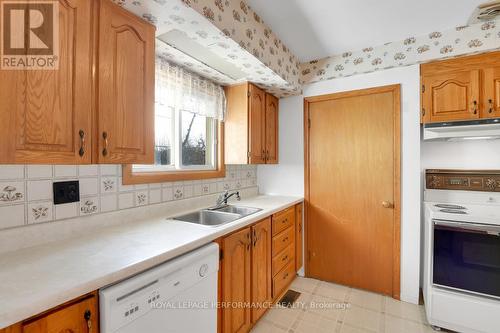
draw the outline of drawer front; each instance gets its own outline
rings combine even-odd
[[[288,246],[281,252],[272,259],[272,271],[273,276],[274,276],[286,266],[289,262],[294,260],[294,254],[295,252],[293,244],[291,244]]]
[[[294,243],[295,232],[295,228],[291,227],[290,227],[283,231],[279,234],[273,237],[272,246],[272,253],[273,257],[277,255],[285,249],[289,245]]]
[[[273,279],[273,298],[275,298],[281,294],[285,289],[293,280],[295,276],[294,264],[293,260],[286,265],[284,269],[277,274]]]
[[[290,207],[290,208],[275,214],[272,217],[272,235],[274,236],[278,234],[282,231],[291,226],[294,224],[295,214],[295,209],[294,207]]]

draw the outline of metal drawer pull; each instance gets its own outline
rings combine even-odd
[[[102,137],[103,135],[104,143],[104,147],[102,153],[103,156],[107,156],[108,152],[108,136],[107,132],[103,132]]]
[[[288,258],[287,254],[286,256],[282,258],[282,261],[284,261],[288,259]]]
[[[287,273],[286,273],[283,278],[284,279],[286,279],[287,278],[289,274]]]
[[[288,221],[287,217],[286,219],[282,220],[282,224],[283,223],[289,222]]]
[[[288,241],[289,238],[287,237],[283,239],[282,242],[284,242]]]
[[[489,114],[493,113],[493,100],[491,99],[488,100],[490,107],[488,112],[491,113]]]
[[[87,325],[87,329],[88,333],[91,333],[92,331],[91,310],[86,310],[84,314],[84,318],[85,320]]]
[[[85,132],[82,130],[79,131],[80,143],[79,156],[82,157],[84,156],[85,152]]]
[[[473,101],[474,107],[473,113],[476,114],[477,114],[477,104],[478,104],[476,100]]]

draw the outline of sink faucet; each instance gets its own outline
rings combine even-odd
[[[218,208],[224,206],[228,204],[228,199],[232,197],[232,196],[236,196],[236,198],[239,202],[241,199],[239,192],[240,191],[236,191],[231,193],[230,194],[228,190],[225,191],[219,196],[216,203],[216,207]]]

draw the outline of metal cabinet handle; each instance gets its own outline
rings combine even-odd
[[[392,203],[387,201],[383,201],[382,204],[383,207],[386,208],[392,208],[394,207],[394,203],[393,205]]]
[[[283,277],[283,279],[286,279],[289,275],[289,273],[286,273]]]
[[[108,134],[107,132],[103,132],[102,136],[104,140],[104,147],[102,153],[103,156],[107,156],[108,152],[108,143],[109,145],[108,138]]]
[[[478,112],[477,108],[477,104],[478,104],[476,100],[474,100],[473,103],[474,107],[473,112],[475,114],[477,114],[477,110]]]
[[[283,239],[282,242],[284,242],[288,241],[289,238],[287,237]]]
[[[286,255],[286,256],[282,258],[282,262],[287,260],[288,259],[288,255]]]
[[[79,131],[80,143],[79,156],[82,157],[84,156],[85,152],[85,132],[82,130]]]
[[[84,314],[84,318],[87,324],[87,332],[90,333],[92,332],[92,325],[91,316],[91,312],[90,310],[86,310]]]
[[[490,108],[489,106],[489,111],[488,111],[490,114],[493,113],[493,101],[494,100],[490,99],[488,100],[489,104]]]
[[[257,235],[255,229],[253,229],[253,245],[255,248],[258,240]]]

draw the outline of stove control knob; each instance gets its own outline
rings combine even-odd
[[[206,264],[204,264],[200,267],[199,272],[200,277],[205,277],[208,271],[208,265]]]

